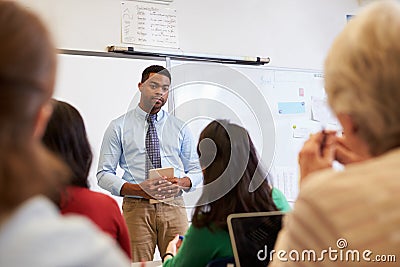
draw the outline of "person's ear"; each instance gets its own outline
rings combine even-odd
[[[35,121],[33,135],[35,139],[41,139],[43,136],[47,126],[47,124],[52,114],[53,110],[53,108],[51,103],[50,101],[45,104],[41,106],[39,110]]]
[[[138,83],[138,88],[141,93],[142,91],[142,87],[143,83],[141,82]]]
[[[344,133],[348,135],[351,134],[353,135],[357,133],[358,131],[358,127],[350,115],[345,113],[339,113],[341,114],[337,114],[337,117],[342,126],[343,130]]]

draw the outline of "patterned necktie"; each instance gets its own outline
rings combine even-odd
[[[147,116],[148,128],[145,141],[146,153],[145,177],[147,180],[148,176],[148,171],[151,169],[157,168],[161,168],[161,161],[160,150],[159,141],[154,123],[157,117],[157,114],[151,114]]]

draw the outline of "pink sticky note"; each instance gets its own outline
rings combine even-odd
[[[303,98],[304,94],[304,88],[299,88],[299,96],[302,96]]]

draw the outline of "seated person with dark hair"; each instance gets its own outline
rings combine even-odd
[[[203,173],[204,179],[203,191],[193,215],[192,224],[186,234],[181,247],[179,247],[179,235],[171,241],[163,258],[164,262],[163,266],[206,266],[208,262],[218,258],[233,257],[233,252],[227,226],[227,218],[229,214],[236,213],[276,211],[289,211],[290,207],[284,195],[277,189],[271,187],[267,180],[267,173],[262,170],[255,148],[247,131],[243,128],[227,121],[212,121],[202,132],[199,139],[198,152]],[[254,180],[260,184],[254,191],[250,191],[250,184]]]
[[[89,190],[88,176],[92,161],[92,154],[82,117],[74,107],[65,102],[53,100],[53,112],[43,138],[44,145],[64,160],[72,171],[72,180],[66,191],[62,196],[60,206],[61,212],[64,214],[74,213],[83,215],[91,219],[97,226],[116,240],[128,256],[131,257],[129,236],[126,224],[116,201],[107,195]]]

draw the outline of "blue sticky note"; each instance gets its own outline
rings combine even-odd
[[[281,114],[298,114],[305,113],[305,102],[278,102],[278,113]]]

